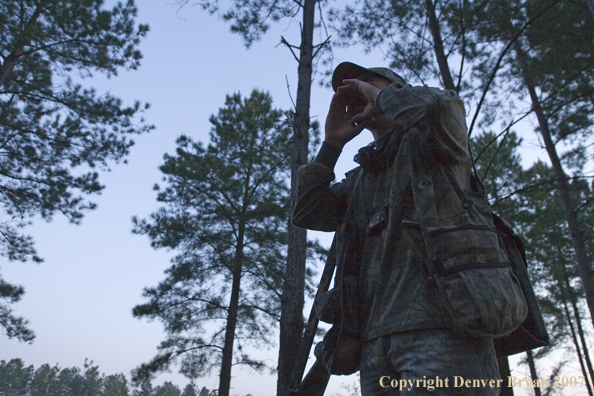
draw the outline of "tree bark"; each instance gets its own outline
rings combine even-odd
[[[6,57],[4,63],[0,64],[0,87],[4,86],[6,78],[12,70],[21,54],[22,51],[28,41],[27,36],[33,24],[37,21],[43,9],[43,5],[42,2],[37,5],[35,10],[30,19],[26,22],[25,26],[16,40],[14,44],[12,52]]]
[[[526,353],[530,371],[532,380],[538,380],[538,377],[539,378],[537,373],[536,370],[534,358],[532,352],[532,350],[528,350]],[[542,396],[542,393],[540,387],[534,387],[535,396]]]
[[[585,381],[589,396],[593,396],[592,388],[588,380],[587,371],[584,362],[580,347],[579,346],[577,338],[573,324],[571,320],[571,316],[566,302],[564,299],[563,303],[564,309],[568,323],[571,333],[572,338],[578,357],[579,362],[583,373],[585,378]]]
[[[241,217],[239,221],[237,235],[237,241],[233,267],[232,272],[232,286],[226,326],[224,344],[222,354],[219,388],[218,396],[230,396],[230,390],[232,363],[235,333],[237,321],[242,273],[244,254],[244,243],[246,223],[245,220],[246,213],[250,203],[249,195],[250,191],[252,167],[250,166],[247,171],[244,187],[243,197],[241,211]]]
[[[577,297],[570,284],[564,260],[562,260],[561,263],[565,284],[565,288],[569,295],[571,304],[573,309],[579,336],[582,347],[584,358],[590,375],[590,379],[594,381],[594,371],[591,360],[589,355],[588,348],[581,320],[581,316],[577,304]]]
[[[578,221],[573,201],[570,196],[569,189],[568,178],[565,173],[554,144],[547,120],[536,91],[536,85],[532,80],[531,74],[526,60],[526,56],[519,42],[516,42],[514,47],[522,74],[532,102],[533,110],[535,112],[540,128],[540,132],[544,142],[546,150],[550,159],[555,179],[556,190],[559,195],[567,223],[576,257],[578,272],[582,281],[586,297],[587,304],[590,312],[593,325],[594,325],[594,281],[591,264],[587,255],[587,251],[582,231]]]
[[[293,367],[293,358],[298,355],[299,347],[302,336],[304,322],[303,318],[305,274],[307,235],[306,230],[295,227],[289,221],[288,234],[288,257],[281,301],[281,311],[277,391],[277,396],[290,396],[288,388]],[[298,83],[295,114],[293,121],[293,144],[291,162],[291,195],[293,198],[297,183],[297,169],[307,163],[310,121],[310,104],[312,77],[313,48],[313,38],[316,0],[303,0],[303,17],[298,70]]]
[[[240,290],[241,273],[243,260],[243,242],[245,226],[239,228],[233,275],[232,286],[226,327],[225,332],[224,346],[223,347],[218,396],[230,396],[230,391],[231,375],[234,341],[235,332],[237,321],[238,310]]]
[[[426,0],[427,13],[434,43],[434,50],[438,64],[445,88],[448,89],[456,90],[451,73],[444,50],[439,23],[436,14],[435,5],[432,0]]]

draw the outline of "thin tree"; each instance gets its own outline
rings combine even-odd
[[[555,187],[553,173],[550,167],[541,162],[537,162],[525,172],[525,184],[534,186],[538,185],[537,180],[546,181],[539,186],[521,192],[529,203],[519,216],[529,256],[530,268],[536,271],[533,277],[536,286],[540,291],[542,306],[551,334],[555,334],[553,346],[544,349],[550,349],[567,344],[568,336],[583,370],[587,389],[591,389],[589,355],[577,299],[579,297],[583,298],[583,290],[580,286],[578,274],[575,267],[569,267],[565,264],[574,260],[574,254],[563,213]],[[589,187],[582,179],[573,179],[571,187],[573,198],[591,195]],[[588,207],[586,211],[582,211],[580,220],[583,224],[592,207]]]
[[[283,36],[280,41],[289,48],[298,63],[298,77],[295,109],[292,122],[291,183],[291,197],[295,191],[297,179],[297,169],[308,162],[310,132],[310,106],[314,59],[325,50],[329,48],[329,37],[318,44],[314,44],[314,30],[317,22],[323,26],[323,20],[316,21],[316,5],[322,11],[322,2],[318,0],[305,0],[301,1],[289,0],[248,0],[234,3],[225,10],[218,1],[202,0],[176,0],[181,7],[189,3],[197,4],[212,14],[222,12],[222,19],[232,22],[231,31],[240,34],[248,48],[268,30],[270,21],[278,21],[284,19],[295,19],[301,12],[300,31],[300,43],[296,45],[289,43]],[[293,357],[297,356],[303,331],[303,317],[307,248],[307,230],[294,227],[289,220],[288,231],[288,251],[285,280],[282,293],[277,396],[289,396],[288,387],[293,367]]]
[[[280,300],[286,254],[286,230],[289,205],[289,187],[286,181],[289,173],[290,129],[281,110],[273,109],[270,94],[254,90],[249,97],[242,99],[239,93],[227,96],[225,105],[216,116],[211,116],[210,144],[206,147],[186,136],[180,136],[177,141],[178,147],[175,155],[165,155],[161,168],[166,186],[155,186],[162,207],[147,219],[141,220],[134,218],[134,233],[148,235],[154,248],[174,249],[177,253],[164,279],[157,287],[145,288],[144,295],[149,302],[134,307],[133,313],[135,317],[160,320],[164,325],[167,337],[159,347],[160,352],[153,359],[135,370],[134,380],[141,381],[179,361],[181,373],[191,378],[207,374],[215,366],[219,368],[220,377],[218,396],[228,396],[231,388],[231,370],[233,364],[246,364],[257,369],[265,368],[264,363],[250,358],[244,350],[245,343],[261,347],[269,343],[280,314]]]
[[[578,221],[574,203],[570,197],[568,181],[568,176],[564,170],[553,139],[549,124],[548,118],[545,114],[539,97],[536,91],[536,87],[531,70],[526,60],[526,54],[519,44],[515,47],[518,63],[524,78],[524,83],[529,93],[532,103],[532,107],[538,121],[540,127],[539,131],[543,139],[547,153],[552,164],[557,189],[564,212],[573,244],[577,265],[583,285],[587,302],[592,318],[592,322],[594,326],[594,275],[592,272],[592,266],[587,251],[582,229]]]
[[[533,355],[532,350],[528,350],[527,352],[526,350],[527,359],[529,366],[531,377],[534,380],[539,381],[539,377],[537,373],[534,359]],[[542,396],[542,393],[540,387],[534,387],[534,390],[535,396]]]
[[[588,390],[589,395],[591,396],[593,395],[592,390],[590,383],[587,379],[588,378],[587,374],[587,370],[584,361],[583,353],[582,353],[574,327],[570,312],[566,301],[564,299],[563,305],[571,335],[578,358],[583,375],[584,373],[584,378],[586,378],[586,386]]]
[[[590,356],[584,330],[579,305],[578,307],[577,294],[572,286],[571,288],[570,280],[565,260],[561,255],[558,260],[562,270],[562,274],[564,285],[564,291],[568,296],[573,312],[573,318],[575,321],[581,345],[581,348],[591,381],[594,380],[594,370]],[[586,373],[583,374],[587,377]]]

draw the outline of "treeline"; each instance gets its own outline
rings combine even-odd
[[[86,361],[82,369],[77,367],[69,368],[62,368],[45,364],[35,369],[33,365],[28,366],[20,359],[13,359],[7,362],[0,360],[0,396],[211,396],[216,394],[205,387],[199,388],[192,383],[187,384],[183,390],[170,382],[165,382],[159,386],[153,387],[150,381],[145,381],[135,389],[131,389],[128,381],[123,374],[107,375],[100,373],[98,366],[94,366],[92,362]]]

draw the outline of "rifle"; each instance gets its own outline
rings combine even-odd
[[[305,327],[296,361],[288,387],[289,391],[296,396],[323,396],[329,380],[330,374],[327,370],[322,362],[320,353],[315,353],[316,357],[316,361],[303,380],[302,379],[318,325],[319,319],[316,314],[314,306],[312,306],[308,321]],[[328,291],[335,267],[336,255],[336,244],[334,239],[331,246],[316,294],[315,298]]]

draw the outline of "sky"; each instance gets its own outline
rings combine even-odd
[[[97,75],[86,83],[120,97],[129,105],[136,99],[152,104],[144,116],[156,128],[151,133],[136,137],[127,164],[113,164],[110,172],[101,172],[100,181],[106,186],[101,195],[90,198],[99,205],[97,209],[86,214],[79,226],[72,225],[58,215],[49,223],[37,219],[25,231],[34,237],[38,254],[46,260],[42,264],[12,263],[0,257],[1,272],[6,281],[25,286],[26,293],[22,301],[14,305],[15,313],[28,319],[37,337],[31,345],[0,335],[0,360],[19,358],[37,367],[45,363],[62,367],[82,367],[85,359],[91,360],[106,374],[125,373],[151,359],[164,335],[161,323],[132,318],[131,309],[143,301],[142,288],[156,285],[163,278],[173,252],[151,249],[148,237],[131,234],[131,216],[146,217],[158,207],[152,186],[162,178],[158,168],[165,152],[174,153],[176,137],[182,133],[207,143],[210,129],[208,118],[224,105],[225,95],[240,91],[245,97],[255,88],[270,91],[276,108],[289,109],[296,95],[297,63],[287,48],[279,44],[281,35],[297,46],[299,27],[297,22],[283,21],[271,27],[262,40],[246,49],[240,36],[230,33],[228,24],[196,7],[187,6],[182,9],[166,0],[138,0],[138,22],[150,24],[150,31],[139,47],[145,57],[138,71],[120,72],[119,76],[109,79]],[[271,396],[275,394],[276,377],[233,368],[232,395]],[[389,65],[380,52],[365,54],[362,48],[334,50],[334,66],[343,61],[352,61],[367,67]],[[318,86],[319,77],[312,88],[311,116],[323,124],[332,93],[331,89]],[[365,132],[346,146],[336,168],[337,179],[356,164],[351,160],[357,149],[371,141],[371,134]],[[332,378],[327,394],[347,393],[340,385],[357,382],[356,376]],[[160,375],[153,384],[171,381],[183,388],[188,380],[175,373]],[[197,380],[196,384],[212,389],[218,387],[218,375],[214,374]],[[262,352],[272,367],[276,365],[276,345],[270,345],[270,350]],[[310,234],[329,246],[331,234]],[[526,375],[524,367],[518,372],[523,379]]]

